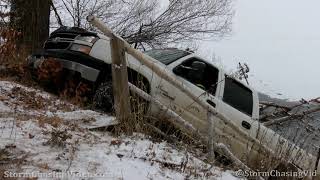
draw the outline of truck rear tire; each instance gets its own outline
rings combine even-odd
[[[96,90],[93,97],[93,108],[96,109],[109,113],[114,112],[114,99],[113,94],[112,81],[110,80],[111,81],[107,81],[100,84]]]
[[[107,79],[102,82],[98,87],[95,92],[93,96],[93,100],[92,104],[94,109],[101,110],[101,111],[109,113],[114,112],[114,100],[112,83],[112,79]],[[131,105],[131,110],[132,112],[139,111],[139,113],[143,113],[143,114],[147,112],[149,108],[149,102],[146,101],[140,97],[134,94],[130,91],[130,95],[131,97],[130,101]],[[150,85],[147,79],[137,73],[133,74],[132,71],[129,71],[129,76],[128,78],[129,82],[133,84],[147,93],[151,92],[150,91]]]

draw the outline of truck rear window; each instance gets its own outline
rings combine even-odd
[[[226,76],[225,79],[225,86],[223,98],[223,101],[236,109],[250,116],[252,116],[253,106],[253,102],[252,91],[240,83],[233,79]]]
[[[166,65],[168,65],[173,62],[177,60],[190,54],[191,53],[182,50],[174,49],[154,49],[144,52],[144,53],[157,60]]]

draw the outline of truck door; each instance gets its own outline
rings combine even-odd
[[[244,85],[236,80],[225,75],[223,82],[223,87],[221,93],[221,103],[219,107],[219,111],[236,124],[239,128],[252,137],[256,137],[256,124],[252,118],[255,110],[254,105],[256,103],[254,99],[254,95],[252,91]],[[248,139],[233,129],[229,127],[225,127],[221,133],[222,141],[227,143],[233,153],[239,158],[244,161],[248,161],[250,157],[250,153],[252,144]],[[220,121],[220,127],[224,123]]]
[[[168,68],[172,70],[172,75],[180,81],[195,95],[202,101],[209,103],[213,108],[217,108],[218,104],[217,99],[215,95],[218,88],[219,70],[211,65],[205,62],[198,58],[191,58],[173,64]],[[207,114],[207,110],[202,108],[199,104],[195,102],[189,97],[178,89],[173,86],[169,83],[165,81],[161,81],[158,88],[159,94],[159,98],[178,114],[202,132],[206,134],[208,129]]]

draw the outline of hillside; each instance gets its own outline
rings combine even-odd
[[[19,176],[30,177],[30,173],[40,176],[39,179],[56,176],[66,178],[66,172],[72,179],[83,177],[90,180],[89,176],[95,179],[190,179],[238,179],[233,176],[231,171],[227,171],[217,167],[212,167],[200,159],[205,159],[200,153],[196,155],[184,149],[178,148],[164,141],[157,142],[142,134],[135,134],[131,136],[115,136],[111,132],[94,130],[97,127],[116,124],[114,118],[108,115],[89,110],[82,109],[45,92],[7,81],[0,81],[0,172],[6,177],[12,173],[28,173]],[[17,178],[19,174],[11,174]]]

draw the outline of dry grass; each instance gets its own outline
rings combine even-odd
[[[42,116],[38,118],[37,117],[38,121],[39,127],[45,127],[46,124],[48,124],[55,128],[59,128],[63,123],[63,120],[60,118],[55,116],[53,117]]]
[[[0,28],[0,80],[5,80],[17,82],[24,85],[31,87],[35,87],[39,89],[43,89],[43,84],[50,81],[50,88],[47,89],[58,87],[58,93],[61,98],[69,101],[74,104],[83,105],[87,103],[89,99],[86,99],[86,92],[90,91],[90,87],[86,83],[80,82],[76,82],[72,79],[69,81],[64,81],[67,79],[62,72],[62,66],[51,58],[47,59],[41,66],[37,71],[38,76],[37,79],[37,83],[32,77],[32,75],[27,63],[27,57],[31,54],[28,50],[22,47],[17,48],[16,44],[21,34],[21,33],[15,31],[7,28]],[[40,87],[39,82],[41,82],[41,86]]]
[[[9,97],[14,98],[20,103],[19,105],[23,104],[24,108],[29,109],[42,109],[46,106],[45,105],[46,100],[42,97],[40,96],[34,91],[29,92],[19,87],[14,87],[11,91],[9,95]]]
[[[72,135],[68,133],[68,130],[66,129],[53,128],[52,130],[48,131],[44,131],[43,134],[48,135],[50,135],[50,137],[47,142],[44,143],[44,145],[49,145],[53,147],[65,147],[67,143],[67,140],[72,138]]]
[[[24,165],[28,156],[29,156],[28,153],[26,153],[20,150],[16,149],[16,147],[14,144],[10,144],[1,149],[0,150],[0,179],[18,179],[16,178],[9,178],[5,177],[7,172],[13,169],[18,169],[23,165]]]
[[[20,47],[19,46],[19,50],[17,46],[17,41],[21,35],[21,33],[11,29],[2,27],[1,29],[0,27],[0,40],[1,38],[0,45],[0,79],[10,80],[12,81],[19,82],[26,85],[30,86],[34,86],[36,85],[34,81],[32,80],[31,75],[28,70],[28,68],[26,58],[28,57],[29,53],[26,48]]]

